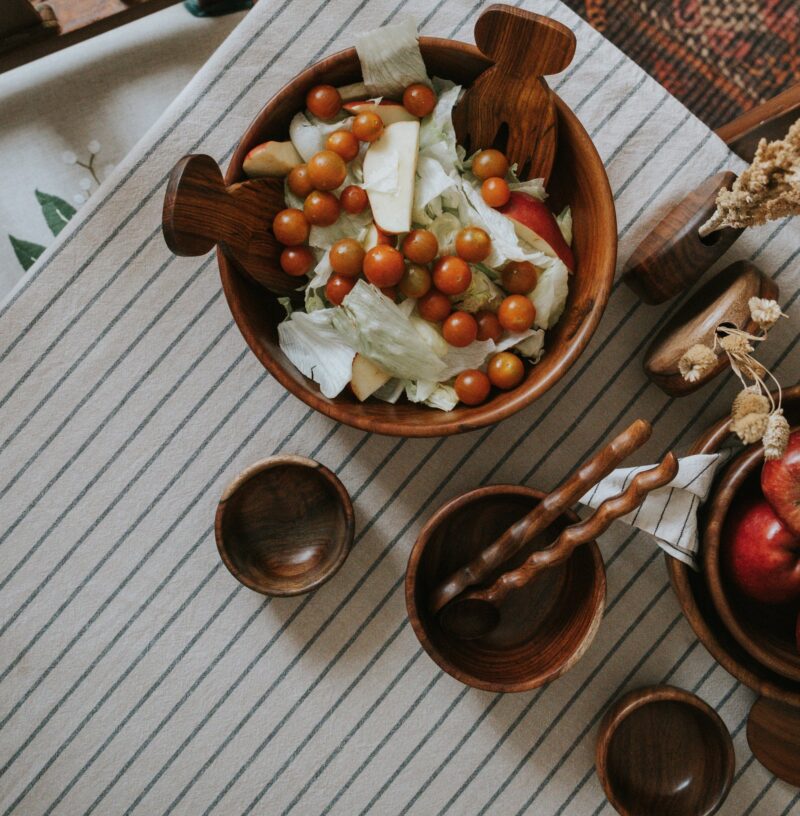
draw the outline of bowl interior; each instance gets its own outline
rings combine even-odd
[[[353,537],[352,510],[342,496],[343,487],[325,467],[297,462],[280,462],[257,467],[242,476],[220,503],[217,519],[217,541],[221,556],[234,576],[248,587],[265,594],[290,595],[311,590],[332,576],[347,556]]]
[[[275,297],[240,273],[218,252],[222,283],[235,320],[248,343],[263,365],[286,387],[311,406],[340,421],[366,430],[409,436],[429,436],[453,433],[483,426],[509,416],[549,389],[575,360],[590,339],[608,299],[615,269],[617,236],[613,199],[603,165],[586,131],[561,100],[557,99],[559,122],[559,148],[549,188],[551,207],[556,211],[569,202],[573,212],[574,233],[573,246],[577,268],[572,279],[566,310],[556,327],[548,331],[544,358],[528,371],[525,381],[513,391],[499,393],[482,405],[445,412],[401,401],[396,406],[371,400],[361,404],[348,390],[332,400],[321,395],[317,385],[300,374],[282,353],[277,342],[277,326],[285,314]],[[228,184],[243,180],[242,163],[247,150],[267,139],[285,139],[292,116],[303,107],[307,89],[322,81],[337,85],[360,81],[360,67],[354,49],[345,50],[311,67],[283,89],[265,107],[242,138],[225,177]],[[473,45],[423,37],[420,44],[429,73],[468,85],[490,64]]]
[[[578,548],[567,562],[547,570],[525,588],[510,593],[500,608],[500,622],[491,634],[476,640],[461,640],[444,630],[429,609],[429,598],[437,584],[495,540],[510,525],[528,513],[542,497],[540,493],[524,487],[500,486],[476,490],[446,507],[452,507],[432,528],[426,527],[411,554],[406,590],[410,616],[418,637],[432,658],[454,677],[470,685],[496,691],[520,691],[541,685],[564,673],[581,655],[593,638],[602,615],[605,593],[605,573],[596,542]],[[532,551],[548,546],[563,528],[578,519],[571,514],[562,517],[490,578],[520,564]]]

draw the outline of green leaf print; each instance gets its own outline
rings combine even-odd
[[[43,215],[47,224],[54,236],[58,235],[63,228],[76,212],[75,208],[59,197],[36,190],[35,195],[41,207]]]
[[[23,269],[27,271],[44,251],[45,247],[35,243],[19,239],[9,234],[9,239],[16,255]]]

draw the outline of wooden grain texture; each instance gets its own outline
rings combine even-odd
[[[506,4],[495,4],[483,11],[476,23],[474,32],[477,46],[495,64],[474,81],[455,109],[453,119],[459,143],[465,146],[468,154],[482,148],[495,147],[503,151],[511,163],[517,163],[520,177],[549,180],[555,159],[558,139],[558,119],[553,97],[543,76],[561,72],[570,64],[577,44],[571,30],[557,21]]]
[[[537,582],[514,594],[501,606],[499,623],[487,637],[467,641],[455,638],[440,626],[437,615],[428,608],[431,591],[442,579],[478,553],[517,520],[529,513],[543,497],[543,493],[523,486],[497,485],[476,489],[447,503],[426,523],[410,553],[405,581],[406,604],[412,628],[426,651],[442,669],[464,684],[495,692],[523,692],[555,680],[577,662],[590,645],[601,622],[605,601],[606,580],[602,557],[595,541],[579,549],[564,563],[547,570]],[[518,564],[535,550],[545,548],[560,534],[564,527],[580,519],[568,509],[512,559],[511,566]]]
[[[778,299],[779,290],[774,281],[750,262],[742,260],[728,266],[697,291],[676,313],[656,337],[648,349],[643,362],[645,374],[669,396],[684,396],[696,391],[729,367],[728,356],[720,351],[717,356],[718,363],[694,382],[688,382],[681,375],[678,364],[681,357],[694,344],[701,343],[713,348],[716,330],[720,323],[730,323],[749,333],[759,334],[758,325],[751,319],[748,301],[753,296],[772,299]]]
[[[754,755],[771,773],[793,786],[800,788],[800,708],[792,707],[761,696],[754,704],[749,714],[747,726],[747,741]]]
[[[625,267],[623,277],[626,283],[646,303],[659,304],[691,288],[702,276],[727,250],[743,231],[727,227],[701,239],[697,230],[714,213],[716,196],[720,189],[729,187],[735,179],[735,173],[724,171],[706,180],[668,211],[634,250]]]
[[[469,587],[485,582],[490,574],[501,566],[538,535],[560,515],[571,506],[589,489],[613,470],[628,456],[644,444],[653,432],[651,426],[645,420],[637,420],[584,463],[568,479],[539,502],[532,513],[516,522],[470,560],[461,563],[458,568],[436,587],[429,600],[430,611],[436,613]]]
[[[341,566],[350,551],[354,535],[354,515],[350,498],[338,478],[329,470],[315,461],[297,456],[286,455],[268,458],[252,466],[237,477],[225,491],[218,505],[215,521],[215,534],[220,557],[234,577],[249,588],[266,595],[287,596],[308,592],[330,579]]]
[[[717,810],[729,792],[735,768],[735,756],[731,736],[718,714],[706,703],[695,695],[672,686],[653,686],[631,691],[614,703],[604,716],[599,729],[596,747],[596,769],[607,798],[622,816],[708,816]]]

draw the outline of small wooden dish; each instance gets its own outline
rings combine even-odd
[[[622,816],[708,816],[718,809],[731,787],[735,764],[735,756],[731,736],[717,713],[696,695],[671,686],[653,686],[632,691],[618,700],[605,715],[600,727],[596,749],[596,770],[610,802]]]
[[[226,489],[218,505],[215,522],[215,535],[220,556],[233,576],[250,589],[270,596],[291,596],[311,591],[330,579],[342,565],[350,551],[354,536],[354,515],[350,497],[339,479],[323,465],[305,457],[286,455],[267,458],[244,471]]]
[[[438,616],[430,610],[431,592],[449,575],[480,552],[545,496],[542,492],[522,486],[496,485],[473,490],[452,500],[437,511],[422,530],[410,554],[405,581],[407,611],[416,635],[432,659],[447,673],[469,686],[495,692],[524,692],[554,680],[576,663],[589,647],[600,624],[604,608],[606,584],[604,567],[598,545],[593,541],[576,549],[568,560],[543,572],[536,580],[508,596],[501,606],[498,624],[486,637],[466,641],[448,633],[440,624]],[[553,524],[487,578],[489,585],[505,570],[519,566],[534,550],[549,546],[564,528],[580,519],[568,510]]]

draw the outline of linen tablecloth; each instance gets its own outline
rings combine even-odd
[[[445,500],[485,482],[519,482],[548,489],[615,432],[640,415],[656,428],[639,461],[655,461],[668,447],[683,451],[698,431],[726,411],[736,386],[726,377],[685,399],[670,400],[641,374],[642,350],[675,304],[652,309],[618,284],[591,345],[565,378],[537,403],[496,427],[452,438],[408,441],[365,434],[314,414],[266,375],[233,325],[220,290],[214,259],[173,259],[161,240],[159,219],[166,174],[183,153],[204,151],[225,162],[246,125],[272,93],[309,63],[352,42],[354,34],[410,12],[426,34],[469,40],[481,3],[438,0],[262,0],[132,154],[118,169],[0,311],[0,482],[2,627],[0,633],[0,799],[3,813],[172,813],[611,814],[592,767],[595,729],[608,702],[632,686],[666,681],[695,691],[717,708],[735,737],[738,772],[722,814],[800,814],[797,792],[774,780],[748,753],[743,725],[753,695],[713,662],[685,622],[669,587],[660,550],[645,536],[617,524],[600,541],[608,572],[608,608],[597,638],[583,659],[563,678],[530,694],[496,695],[468,689],[441,672],[421,650],[406,619],[402,585],[407,554],[423,521]],[[574,63],[553,85],[586,125],[607,165],[618,208],[621,259],[623,263],[661,208],[719,169],[741,167],[721,142],[656,83],[558,2],[525,0],[526,7],[555,16],[575,29],[579,44]],[[211,527],[217,498],[234,473],[265,455],[283,451],[311,455],[337,471],[355,501],[358,529],[354,551],[334,580],[309,597],[267,600],[239,586],[218,560]],[[780,321],[760,355],[787,385],[799,379],[797,340],[800,228],[782,221],[746,233],[724,259],[751,258],[778,281],[788,321]]]

